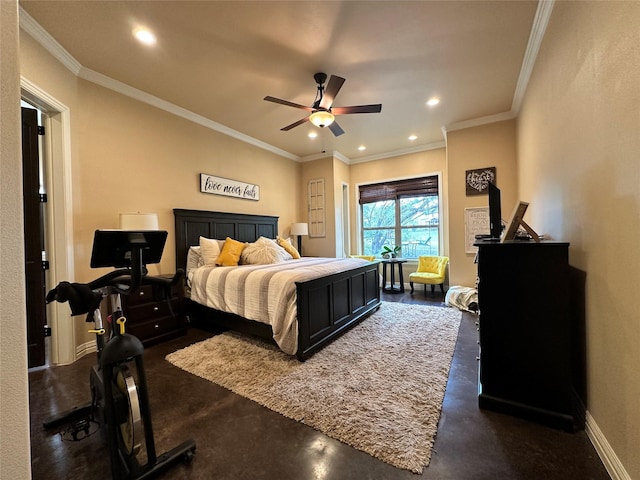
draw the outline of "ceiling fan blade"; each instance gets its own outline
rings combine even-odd
[[[345,81],[345,79],[338,76],[332,75],[329,80],[328,84],[325,90],[321,101],[319,105],[320,107],[325,109],[329,109],[333,103],[335,98]]]
[[[313,108],[284,100],[269,96],[265,96],[264,100],[283,105],[301,109],[312,112]]]
[[[372,104],[370,105],[351,106],[341,107],[335,107],[331,109],[331,113],[335,115],[353,114],[360,113],[377,113],[381,112],[382,106],[381,104]]]
[[[289,125],[282,128],[281,127],[281,131],[288,131],[308,121],[310,117],[306,117],[302,119]]]
[[[334,121],[328,127],[334,135],[335,136],[337,137],[345,133],[343,129]]]

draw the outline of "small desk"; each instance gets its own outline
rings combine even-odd
[[[383,273],[382,288],[383,292],[390,293],[404,293],[404,284],[402,263],[406,263],[407,260],[401,259],[386,259],[381,261]],[[390,273],[390,284],[387,288],[387,267],[389,267]],[[398,284],[396,287],[395,268],[397,266],[399,286]]]

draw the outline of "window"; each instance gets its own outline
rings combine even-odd
[[[439,211],[438,176],[425,177],[368,185],[361,185],[359,202],[361,207],[362,228],[361,239],[364,255],[380,255],[383,246],[401,246],[400,256],[404,258],[416,258],[421,255],[439,255]]]

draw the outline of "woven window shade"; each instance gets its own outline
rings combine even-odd
[[[425,195],[438,195],[438,176],[425,177],[401,180],[367,185],[361,185],[359,188],[359,204],[371,203],[386,200],[394,200],[398,198]]]

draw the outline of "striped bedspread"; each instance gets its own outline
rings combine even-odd
[[[354,258],[326,258],[304,257],[300,259],[266,265],[245,265],[234,267],[201,267],[191,270],[188,275],[191,291],[191,300],[214,309],[235,314],[251,320],[257,321],[271,325],[274,339],[281,349],[288,354],[295,355],[298,346],[297,303],[295,282],[302,282],[341,272],[362,266],[367,261]]]

